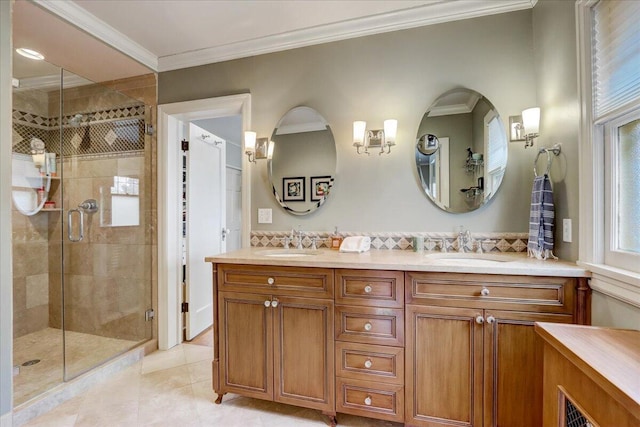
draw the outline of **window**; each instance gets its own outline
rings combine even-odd
[[[581,173],[581,221],[586,222],[581,227],[581,232],[587,243],[580,246],[580,259],[596,266],[618,269],[629,277],[629,283],[639,284],[637,279],[640,268],[640,24],[640,1],[631,0],[578,0],[579,56],[581,67],[581,100],[583,105],[581,139],[582,160]]]
[[[602,127],[604,131],[605,165],[605,232],[605,248],[604,259],[606,264],[634,271],[640,271],[637,264],[640,259],[640,111],[635,111],[618,119],[610,120]]]

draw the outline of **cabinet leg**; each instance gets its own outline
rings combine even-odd
[[[217,397],[215,401],[216,404],[220,404],[222,403],[223,397],[226,393],[217,393]]]
[[[329,420],[329,425],[332,427],[336,427],[337,424],[336,415],[335,413],[329,413],[323,412],[323,415],[327,416]]]

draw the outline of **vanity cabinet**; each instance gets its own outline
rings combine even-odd
[[[229,392],[320,410],[330,415],[335,415],[334,399],[333,282],[333,270],[280,267],[263,267],[236,265],[220,265],[218,272],[218,330],[219,360],[214,362],[214,390],[220,395]]]
[[[362,270],[337,269],[335,273],[336,281],[335,333],[336,345],[336,412],[400,422],[404,421],[404,273],[396,271]]]
[[[574,323],[576,279],[539,277],[428,273],[407,273],[406,319],[407,339],[406,393],[407,397],[405,417],[407,424],[418,426],[542,426],[542,354],[534,329],[534,322]]]
[[[214,327],[213,389],[219,395],[217,404],[227,392],[321,410],[335,426],[335,413],[345,413],[422,427],[466,426],[481,427],[506,426],[538,427],[542,425],[543,347],[534,330],[534,322],[589,324],[589,288],[586,277],[569,277],[415,271],[408,270],[412,264],[390,270],[359,268],[323,261],[326,267],[267,265],[224,261],[223,257],[213,257]]]

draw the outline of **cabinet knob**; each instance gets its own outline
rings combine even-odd
[[[492,324],[496,321],[495,317],[492,316],[488,316],[486,320],[488,324]]]
[[[275,307],[274,308],[278,306],[278,301],[279,300],[275,299],[271,301],[271,307]]]
[[[269,285],[273,285],[275,283],[275,279],[273,277],[269,277],[267,280],[267,282]]]
[[[264,306],[266,307],[270,307],[271,303],[271,301],[267,300],[265,301],[264,302]]]
[[[364,400],[364,404],[368,406],[371,406],[372,402],[372,398],[369,396],[367,396]]]
[[[476,323],[479,324],[483,324],[484,322],[484,318],[480,315],[478,315],[475,319]]]
[[[483,287],[481,291],[481,295],[484,296],[489,296],[490,294],[490,290],[488,289],[489,288]]]
[[[371,360],[369,359],[367,359],[364,364],[365,367],[367,368],[371,368],[373,364]]]
[[[364,328],[366,331],[370,331],[372,328],[372,324],[370,322],[366,322],[368,323],[365,323]]]
[[[368,284],[364,288],[364,292],[368,294],[372,292],[372,286]]]

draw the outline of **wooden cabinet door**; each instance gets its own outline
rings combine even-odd
[[[506,427],[510,426],[529,427],[542,427],[543,353],[543,346],[534,330],[534,322],[572,323],[572,315],[538,314],[534,313],[490,310],[485,310],[484,339],[484,393],[484,427]]]
[[[406,378],[405,421],[408,425],[430,427],[457,426],[482,426],[483,324],[475,322],[478,316],[483,317],[483,311],[475,309],[406,305],[406,324],[407,328],[406,345],[407,363],[405,367]]]
[[[274,297],[278,304],[273,310],[274,324],[274,401],[331,412],[335,412],[334,393],[335,386],[334,371],[333,314],[334,306],[332,301],[305,298],[287,297]]]
[[[219,335],[221,376],[219,393],[232,392],[246,396],[272,400],[273,392],[273,334],[272,330],[273,308],[265,306],[265,302],[271,300],[270,296],[239,293],[222,292],[219,299]]]

